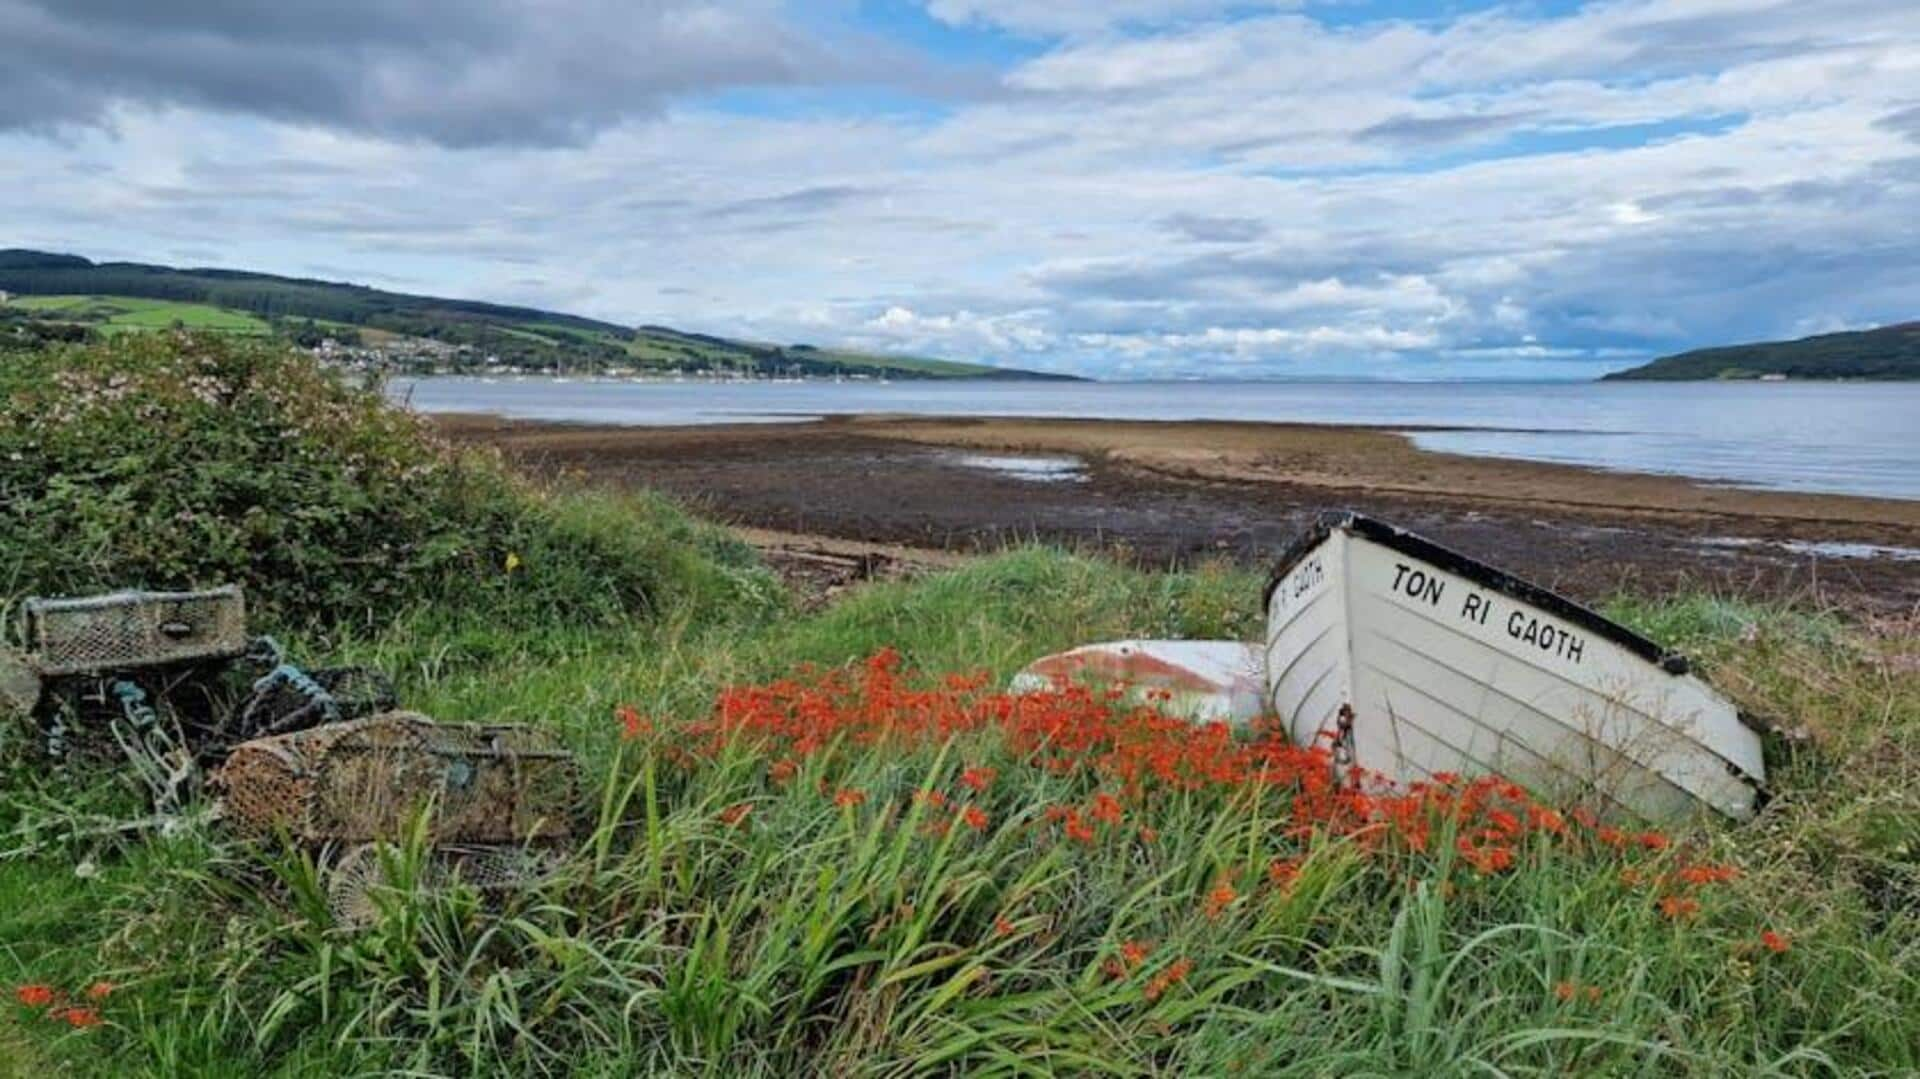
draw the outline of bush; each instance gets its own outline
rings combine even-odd
[[[120,335],[103,343],[17,357],[0,370],[0,506],[0,596],[79,594],[121,587],[176,588],[239,582],[267,622],[285,627],[375,626],[426,600],[516,621],[562,617],[576,624],[609,624],[683,600],[728,605],[743,591],[762,600],[774,594],[745,548],[656,501],[612,501],[533,491],[489,456],[454,451],[416,417],[282,345],[210,334]]]

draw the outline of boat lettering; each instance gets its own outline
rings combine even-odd
[[[1326,578],[1324,564],[1318,555],[1298,566],[1274,591],[1276,602],[1283,604],[1291,604],[1322,584]]]
[[[1508,616],[1506,629],[1510,637],[1523,643],[1536,646],[1543,652],[1577,663],[1581,661],[1584,644],[1584,639],[1522,610],[1515,610]]]
[[[1477,591],[1468,593],[1464,600],[1460,614],[1462,619],[1474,622],[1478,625],[1484,625],[1493,606],[1486,596]]]
[[[1404,591],[1407,596],[1438,606],[1446,583],[1435,576],[1401,563],[1395,563],[1396,574],[1392,588],[1397,591]]]

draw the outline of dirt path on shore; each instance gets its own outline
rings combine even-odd
[[[731,524],[838,541],[946,551],[982,550],[1031,539],[1116,551],[1147,564],[1174,564],[1215,556],[1262,565],[1322,509],[1348,507],[1379,515],[1554,588],[1589,600],[1614,591],[1701,587],[1759,597],[1793,595],[1883,614],[1920,608],[1920,561],[1872,548],[1920,548],[1920,502],[1736,489],[1679,478],[1421,451],[1400,433],[1376,429],[1245,423],[854,417],[815,422],[668,428],[584,426],[445,416],[438,422],[456,440],[493,444],[527,469],[605,484],[662,489]]]

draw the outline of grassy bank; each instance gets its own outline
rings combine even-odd
[[[556,729],[589,770],[586,841],[554,878],[493,905],[462,889],[391,889],[370,930],[335,927],[307,854],[241,845],[210,824],[107,837],[86,829],[140,808],[112,773],[50,774],[9,724],[0,765],[0,1073],[113,1075],[566,1074],[1229,1074],[1424,1073],[1897,1074],[1920,1068],[1920,888],[1912,839],[1920,825],[1920,631],[1693,596],[1621,600],[1614,614],[1701,657],[1722,687],[1804,736],[1772,761],[1776,798],[1756,824],[1619,830],[1490,782],[1362,795],[1330,789],[1313,751],[1198,729],[1071,692],[1012,699],[992,691],[1033,656],[1100,638],[1257,636],[1259,580],[1235,569],[1153,574],[1047,549],[1022,550],[917,581],[864,587],[825,611],[798,616],[741,545],[664,503],[539,490],[445,448],[365,395],[248,346],[131,338],[0,385],[14,417],[63,416],[62,424],[7,426],[0,485],[35,514],[8,526],[7,595],[60,587],[204,583],[237,572],[265,599],[258,617],[316,660],[373,663],[396,674],[405,703],[447,721],[518,721]],[[400,884],[419,878],[424,852],[403,843],[388,868]],[[176,472],[166,446],[190,446],[199,466]]]
[[[902,673],[876,706],[861,660],[893,647],[905,668],[1004,675],[1035,654],[1098,636],[1244,634],[1257,618],[1254,582],[1231,572],[1157,576],[1036,549],[911,584],[878,586],[808,619],[669,620],[620,632],[543,624],[450,626],[430,614],[343,650],[400,672],[408,700],[444,719],[513,720],[557,726],[594,766],[600,827],[569,871],[493,917],[465,896],[397,897],[382,925],[358,937],[334,930],[304,894],[309,869],[281,862],[270,902],[236,876],[249,855],[207,834],[0,864],[0,959],[14,983],[115,984],[102,1028],[72,1031],[15,1008],[12,1018],[48,1058],[97,1074],[314,1074],[406,1068],[460,1075],[484,1067],[591,1074],[990,1070],[1189,1074],[1359,1071],[1900,1072],[1918,1066],[1913,848],[1920,685],[1884,660],[1917,644],[1911,632],[1866,637],[1822,618],[1688,599],[1621,605],[1623,616],[1703,652],[1748,701],[1816,728],[1819,746],[1780,763],[1777,800],[1756,826],[1677,828],[1661,848],[1535,828],[1514,840],[1512,868],[1481,873],[1440,840],[1423,852],[1321,820],[1312,834],[1290,834],[1299,789],[1153,784],[1131,791],[1101,768],[1046,765],[992,725],[862,745],[855,731],[812,753],[743,729],[712,747],[695,736],[722,686],[771,683],[808,664],[853,664],[841,711],[906,715],[952,689]],[[47,785],[16,772],[7,782],[9,826],[57,799]],[[82,881],[73,866],[89,857],[100,873]]]

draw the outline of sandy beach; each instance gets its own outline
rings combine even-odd
[[[1920,502],[1734,488],[1684,478],[1423,451],[1395,430],[1286,424],[860,416],[809,422],[688,427],[622,427],[507,421],[496,417],[441,415],[435,421],[455,440],[491,444],[528,470],[619,487],[653,487],[680,497],[716,520],[796,536],[944,552],[987,549],[1032,539],[1118,552],[1146,564],[1175,564],[1216,557],[1260,565],[1321,510],[1345,507],[1379,515],[1580,598],[1695,586],[1753,597],[1792,596],[1872,614],[1907,614],[1920,606]]]

